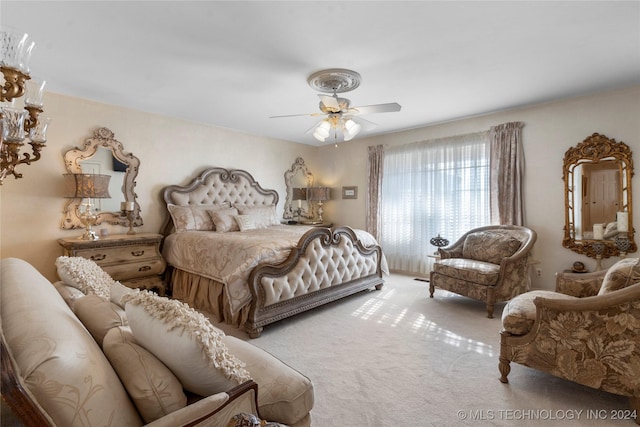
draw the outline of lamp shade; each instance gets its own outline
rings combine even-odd
[[[307,189],[305,188],[293,188],[292,196],[292,200],[307,200]]]
[[[308,189],[308,199],[311,201],[320,201],[324,202],[330,199],[330,188],[326,187],[312,187]]]
[[[109,187],[110,175],[90,174],[63,174],[65,181],[65,198],[109,198],[111,197],[108,191]]]

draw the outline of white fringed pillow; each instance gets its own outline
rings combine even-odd
[[[61,256],[56,259],[55,264],[57,268],[57,272],[60,279],[68,285],[78,289],[86,294],[93,294],[105,299],[109,299],[111,286],[115,282],[108,273],[107,273],[92,260],[81,257],[75,257]]]
[[[149,291],[141,291],[140,293],[127,295],[123,300],[128,321],[137,342],[157,357],[175,374],[185,389],[202,396],[206,396],[225,391],[252,378],[245,368],[245,364],[229,352],[222,340],[224,333],[213,326],[205,316],[180,301],[161,297]]]

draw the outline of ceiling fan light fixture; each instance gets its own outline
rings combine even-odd
[[[324,142],[327,137],[329,137],[330,133],[331,125],[328,121],[324,120],[318,124],[318,125],[314,131],[313,136],[317,139],[322,142]]]
[[[361,131],[362,127],[362,126],[351,119],[349,119],[344,122],[343,130],[344,138],[345,141],[348,141],[352,139]]]

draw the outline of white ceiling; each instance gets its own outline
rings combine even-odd
[[[344,95],[356,106],[392,102],[401,103],[402,111],[363,116],[378,126],[362,133],[358,137],[400,130],[640,83],[640,1],[507,2],[503,1],[379,1],[375,2],[353,1],[290,2],[150,1],[45,1],[0,1],[0,23],[25,31],[37,42],[31,61],[32,75],[46,79],[49,91],[274,138],[316,145],[320,144],[307,132],[320,118],[304,117],[269,119],[275,115],[319,112],[317,92],[307,86],[307,77],[318,69],[346,67],[362,74],[361,87]]]

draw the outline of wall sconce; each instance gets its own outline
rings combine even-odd
[[[323,203],[328,200],[330,200],[330,188],[326,187],[311,187],[307,189],[308,196],[308,200],[312,201],[316,201],[318,204],[318,219],[319,223],[323,223]]]
[[[43,110],[44,81],[32,79],[29,74],[29,64],[32,50],[36,44],[29,39],[27,34],[8,31],[3,28],[0,32],[0,69],[4,77],[4,84],[0,92],[0,121],[1,125],[0,140],[0,186],[6,177],[11,174],[17,179],[23,176],[14,169],[21,164],[30,164],[40,159],[40,153],[46,142],[46,132],[51,119],[47,117],[39,117]],[[32,146],[32,154],[20,152],[26,140]],[[15,102],[24,96],[22,109]]]
[[[78,238],[85,240],[98,240],[98,236],[92,228],[97,223],[98,216],[93,209],[92,198],[111,198],[108,191],[111,175],[87,174],[63,174],[65,181],[65,198],[78,198],[86,200],[80,205],[85,208],[77,215],[85,227],[85,232]]]

